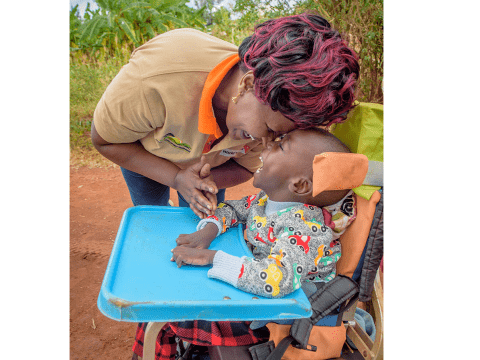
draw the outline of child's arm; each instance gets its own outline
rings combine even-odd
[[[182,246],[199,249],[207,249],[215,238],[218,232],[218,228],[216,224],[211,222],[206,224],[203,228],[193,233],[189,234],[180,234],[176,240],[177,246]]]
[[[199,249],[207,249],[215,237],[223,233],[232,227],[236,226],[240,223],[245,223],[250,208],[249,204],[255,196],[255,195],[245,197],[240,200],[230,200],[219,204],[215,214],[201,220],[197,226],[197,231],[191,234],[182,234],[177,238],[176,242],[179,247],[180,245]],[[208,226],[210,230],[204,230]]]
[[[306,281],[311,271],[315,271],[320,278],[325,278],[335,270],[337,261],[340,255],[340,248],[336,245],[335,252],[330,254],[331,229],[319,234],[302,235],[302,239],[296,239],[286,232],[279,237],[272,248],[269,256],[260,260],[245,257],[239,258],[219,251],[215,254],[212,262],[213,266],[208,273],[209,277],[219,279],[247,292],[267,297],[282,297],[301,287],[302,283]],[[299,245],[303,242],[303,247]],[[327,254],[329,254],[327,262]]]

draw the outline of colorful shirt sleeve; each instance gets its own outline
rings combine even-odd
[[[252,196],[247,196],[239,200],[229,200],[218,204],[215,214],[210,216],[205,219],[201,220],[197,226],[197,231],[203,228],[209,222],[215,223],[219,229],[217,236],[223,233],[232,227],[234,227],[241,223],[245,224],[253,201],[257,198],[258,195],[250,195]]]
[[[340,247],[336,246],[331,250],[330,245],[332,238],[332,230],[324,226],[321,231],[314,232],[302,235],[294,235],[284,232],[276,240],[268,256],[262,259],[249,258],[245,257],[239,258],[218,251],[215,257],[212,269],[207,273],[209,277],[223,280],[244,291],[266,297],[282,297],[300,288],[302,283],[307,280],[309,274],[312,270],[319,274],[330,274],[335,272],[336,262],[340,256]]]

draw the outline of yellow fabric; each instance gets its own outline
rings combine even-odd
[[[204,150],[208,162],[215,168],[232,158],[252,173],[262,165],[259,156],[262,149],[262,142],[249,140],[234,140],[226,136],[211,149],[207,145],[211,133],[206,134],[199,131],[199,113],[200,101],[207,78],[212,70],[226,60],[231,68],[236,62],[238,48],[234,45],[194,29],[177,29],[159,35],[141,46],[134,51],[128,64],[124,66],[106,90],[98,104],[94,114],[95,127],[101,137],[110,143],[128,143],[140,140],[145,149],[156,156],[164,158],[174,163],[181,168],[185,168],[199,160]],[[217,75],[216,81],[221,80]],[[210,92],[209,97],[215,93]]]
[[[316,196],[322,192],[328,190],[337,190],[352,189],[361,185],[368,171],[368,159],[364,154],[347,153],[325,152],[314,157],[313,166],[313,191],[312,195]]]
[[[343,275],[350,277],[352,277],[355,270],[358,264],[367,241],[376,206],[382,195],[376,190],[371,196],[369,200],[367,200],[360,196],[356,196],[357,214],[356,218],[347,228],[340,238],[340,240],[342,251],[342,255],[337,263],[337,273]]]
[[[346,339],[346,330],[343,324],[337,327],[319,326],[313,326],[309,339],[308,344],[317,346],[317,351],[314,352],[306,350],[297,349],[290,345],[281,360],[322,360],[336,358],[341,355],[341,350]],[[266,325],[270,332],[270,340],[273,340],[276,347],[282,339],[289,335],[291,326],[272,323]]]
[[[334,125],[331,131],[334,135],[347,145],[352,152],[364,154],[371,160],[383,162],[383,105],[371,103],[362,103],[356,102],[357,106],[349,113],[347,120],[343,123]],[[368,200],[374,192],[381,188],[377,186],[363,185],[353,190],[356,194]]]

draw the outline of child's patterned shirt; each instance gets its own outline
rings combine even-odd
[[[307,281],[326,282],[334,278],[336,274],[336,263],[341,255],[341,247],[338,239],[348,226],[356,217],[355,197],[351,191],[341,200],[335,204],[321,208],[301,203],[287,203],[271,201],[262,190],[259,194],[245,197],[240,200],[230,200],[219,204],[215,214],[201,221],[196,229],[201,229],[210,221],[218,226],[220,234],[241,223],[245,224],[247,239],[253,254],[252,258],[244,256],[240,258],[218,251],[215,256],[212,267],[208,272],[209,277],[223,280],[244,291],[267,297],[282,297],[301,287],[302,283]]]

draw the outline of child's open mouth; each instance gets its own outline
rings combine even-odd
[[[259,173],[263,168],[263,160],[262,156],[259,156],[260,161],[261,159],[262,164],[256,171],[256,173]]]

